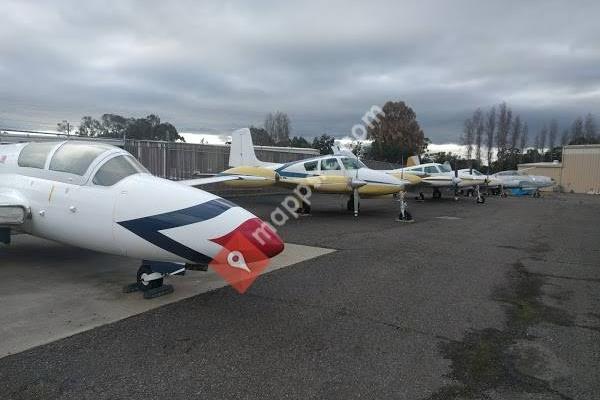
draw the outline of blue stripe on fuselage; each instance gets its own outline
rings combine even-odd
[[[159,231],[187,225],[208,220],[216,217],[231,208],[237,205],[224,199],[218,198],[198,205],[183,209],[141,218],[117,222],[122,226],[138,236],[159,247],[164,250],[172,253],[188,260],[199,263],[207,263],[213,259],[206,255],[196,251],[164,235]]]

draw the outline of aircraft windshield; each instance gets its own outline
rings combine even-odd
[[[70,173],[83,176],[91,164],[98,156],[112,148],[111,146],[94,143],[94,144],[78,142],[67,142],[60,147],[54,154],[50,163],[50,170]]]
[[[346,170],[354,170],[359,169],[365,167],[365,166],[362,162],[357,159],[351,158],[341,158],[343,164]]]
[[[446,164],[440,164],[439,167],[440,171],[445,173],[452,172],[452,170],[450,166]]]
[[[18,162],[19,167],[26,167],[43,169],[45,166],[46,160],[50,152],[58,144],[55,142],[43,142],[39,143],[33,142],[26,145],[21,151],[19,155]]]
[[[137,160],[130,156],[121,155],[113,158],[106,162],[97,172],[93,179],[94,184],[102,186],[111,186],[128,176],[139,173],[146,173],[148,172]]]

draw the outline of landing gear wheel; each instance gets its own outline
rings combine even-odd
[[[485,203],[485,197],[483,196],[479,196],[481,197],[478,197],[476,201],[478,204],[482,204]]]
[[[303,216],[309,216],[311,212],[311,207],[308,203],[304,202],[302,202],[302,205],[296,211],[298,215]]]
[[[163,278],[156,279],[148,281],[144,281],[143,275],[149,275],[153,273],[153,272],[150,266],[144,264],[138,269],[136,278],[138,286],[141,291],[145,291],[163,286]]]
[[[433,199],[441,199],[442,195],[440,191],[438,190],[434,190],[432,196]]]
[[[399,215],[397,219],[397,221],[401,222],[410,223],[414,222],[414,220],[412,216],[408,211],[404,211],[404,216],[401,212]]]

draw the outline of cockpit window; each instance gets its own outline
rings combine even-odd
[[[38,168],[43,169],[45,166],[46,160],[49,154],[53,148],[57,146],[57,142],[43,142],[39,143],[33,142],[26,145],[21,151],[19,155],[18,162],[19,167],[25,167]]]
[[[321,170],[340,170],[341,168],[336,158],[329,158],[321,161]]]
[[[304,163],[304,167],[306,171],[315,171],[317,168],[318,161],[312,161]]]
[[[93,179],[94,184],[102,186],[112,186],[126,177],[135,174],[148,172],[140,163],[131,156],[122,155],[113,158],[106,162],[97,172]]]
[[[344,166],[346,170],[354,170],[359,169],[363,167],[365,167],[363,163],[357,159],[345,157],[341,158],[341,159]]]
[[[424,167],[424,172],[429,174],[430,173],[438,173],[438,170],[436,166],[428,166]]]
[[[452,170],[450,166],[446,164],[441,164],[438,166],[441,171],[442,172],[446,173],[448,172],[452,172]]]
[[[483,174],[477,170],[472,170],[472,174],[477,176],[481,176]]]
[[[50,170],[70,173],[83,176],[91,164],[98,156],[112,148],[112,147],[106,145],[98,144],[76,143],[66,143],[59,148],[55,153],[50,163]]]

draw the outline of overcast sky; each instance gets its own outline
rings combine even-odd
[[[72,1],[33,2],[4,0],[0,1],[0,127],[52,128],[59,119],[78,121],[83,114],[98,117],[107,112],[138,116],[156,113],[182,131],[224,131],[253,124],[261,125],[267,112],[281,110],[291,115],[293,133],[309,137],[325,132],[344,137],[372,105],[381,105],[388,100],[403,100],[413,107],[425,132],[436,143],[456,141],[465,118],[478,106],[486,107],[505,100],[535,128],[554,115],[564,125],[576,115],[591,112],[600,117],[600,1],[417,1],[303,2],[303,6],[281,1],[214,2],[204,1]]]

